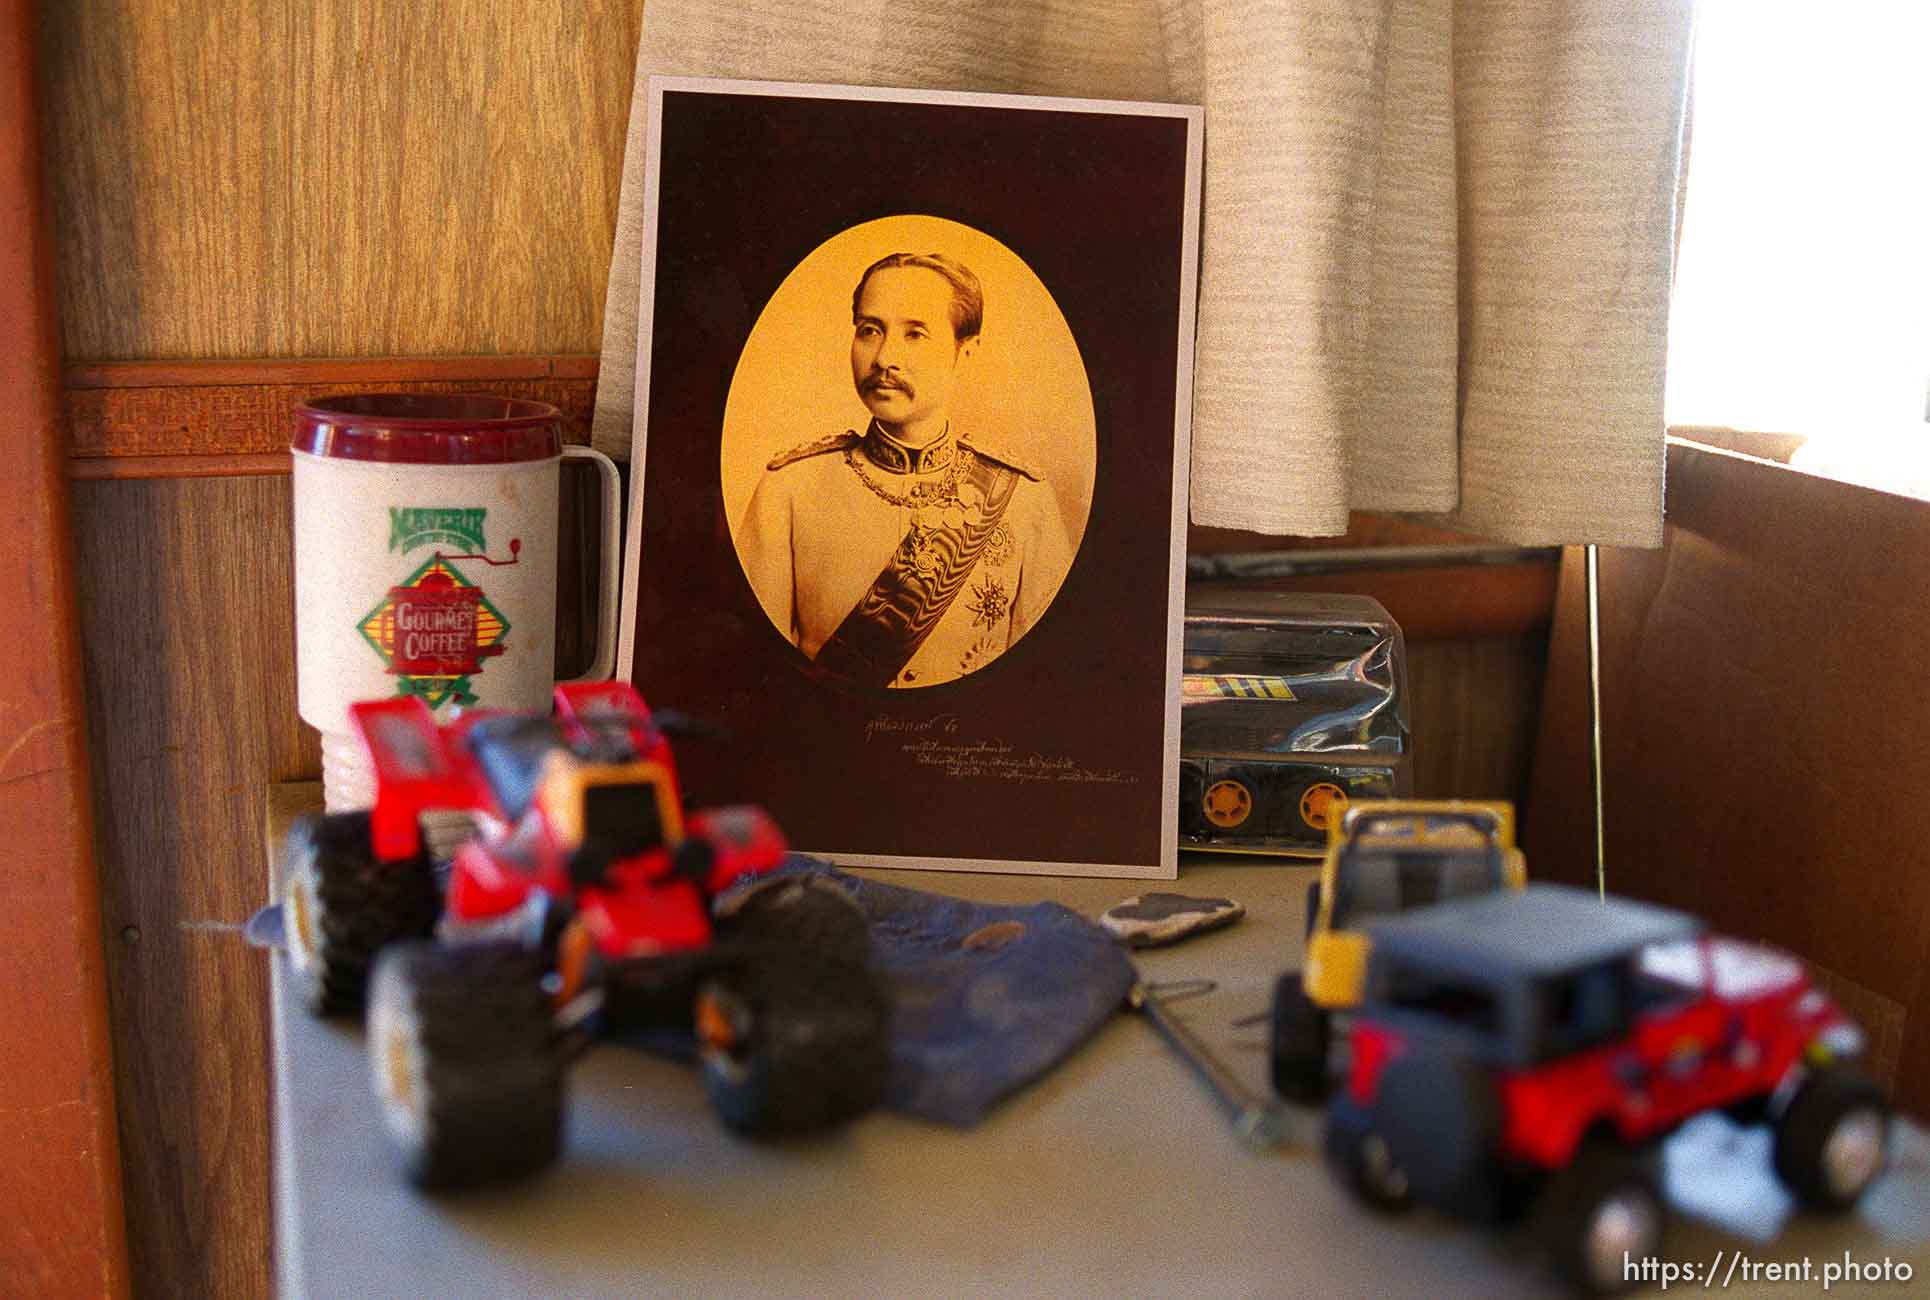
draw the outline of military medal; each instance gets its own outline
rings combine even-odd
[[[995,527],[987,540],[984,558],[990,564],[996,567],[1002,567],[1010,563],[1014,556],[1016,544],[1011,527],[1001,520]]]
[[[905,561],[912,570],[922,576],[928,577],[935,572],[939,562],[939,551],[933,540],[934,530],[915,512],[910,527],[902,544]]]
[[[983,582],[972,585],[972,600],[967,606],[974,615],[973,625],[994,629],[1009,610],[1010,599],[999,579],[995,576],[987,576]]]

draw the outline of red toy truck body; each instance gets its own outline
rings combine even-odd
[[[367,1009],[373,1079],[388,1125],[418,1183],[448,1187],[535,1171],[555,1159],[562,1135],[562,1064],[603,1030],[693,1037],[711,1101],[728,1126],[752,1136],[776,1135],[843,1122],[879,1098],[887,1065],[887,1001],[867,962],[870,935],[863,915],[841,887],[823,875],[776,873],[787,852],[782,835],[764,811],[747,805],[686,814],[669,739],[627,682],[559,686],[552,716],[473,711],[444,727],[412,696],[352,705],[378,780],[373,809],[306,819],[292,833],[281,886],[287,947],[312,1009],[321,1014]],[[441,810],[469,813],[476,828],[443,869],[430,858],[422,817]]]
[[[1691,1118],[1719,1109],[1741,1120],[1776,1124],[1776,1172],[1800,1201],[1834,1211],[1852,1206],[1881,1171],[1889,1114],[1881,1094],[1851,1068],[1863,1036],[1792,957],[1768,948],[1701,934],[1694,919],[1668,910],[1555,886],[1531,885],[1525,892],[1462,899],[1373,926],[1367,998],[1352,1026],[1347,1081],[1329,1108],[1328,1156],[1343,1180],[1368,1203],[1390,1210],[1417,1199],[1447,1210],[1499,1218],[1541,1204],[1545,1230],[1566,1273],[1588,1290],[1620,1289],[1624,1258],[1655,1254],[1664,1212],[1651,1159],[1657,1141]]]
[[[777,827],[763,811],[745,805],[686,816],[672,751],[635,689],[626,682],[559,685],[552,719],[481,711],[439,729],[422,701],[409,697],[354,704],[349,713],[367,744],[377,776],[378,800],[369,817],[375,853],[386,861],[406,860],[421,852],[420,816],[432,810],[460,810],[481,814],[483,831],[456,852],[444,900],[444,927],[452,931],[488,925],[539,900],[569,899],[600,953],[618,959],[700,949],[712,939],[709,901],[745,877],[769,872],[782,863],[787,847]],[[572,865],[584,845],[629,830],[622,856],[603,863],[596,879]],[[703,846],[703,853],[678,852],[687,843]],[[596,823],[641,822],[625,829]]]

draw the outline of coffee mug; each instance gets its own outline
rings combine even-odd
[[[602,568],[595,659],[582,681],[610,677],[615,659],[621,485],[614,463],[593,449],[562,445],[562,414],[545,403],[502,397],[384,393],[326,397],[302,406],[291,446],[299,712],[321,734],[325,804],[331,812],[369,806],[374,792],[368,758],[348,722],[348,704],[403,693],[421,698],[441,721],[469,707],[543,711],[555,684],[555,625],[561,461],[581,458],[597,464],[603,488]]]

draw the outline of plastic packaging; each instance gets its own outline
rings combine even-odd
[[[1188,590],[1182,680],[1179,836],[1181,848],[1317,857],[1326,846],[1328,822],[1353,799],[1399,797],[1410,793],[1411,752],[1404,643],[1399,626],[1378,602],[1366,596],[1312,594],[1213,586]]]

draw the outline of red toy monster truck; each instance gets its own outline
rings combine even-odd
[[[1628,1284],[1627,1262],[1657,1255],[1665,1215],[1654,1164],[1658,1141],[1690,1117],[1721,1108],[1740,1121],[1775,1125],[1775,1173],[1801,1203],[1827,1211],[1853,1206],[1883,1169],[1890,1117],[1884,1096],[1852,1067],[1863,1036],[1807,977],[1800,961],[1771,949],[1701,934],[1694,919],[1671,910],[1545,884],[1525,889],[1461,899],[1374,925],[1366,1001],[1351,1026],[1351,1059],[1345,1088],[1330,1101],[1325,1149],[1338,1177],[1369,1205],[1393,1211],[1419,1200],[1445,1210],[1498,1219],[1535,1209],[1561,1271],[1585,1290],[1611,1292]]]
[[[693,1031],[708,1093],[725,1124],[746,1135],[779,1135],[841,1122],[877,1100],[887,1064],[887,1002],[867,965],[868,929],[854,902],[828,879],[770,873],[786,854],[782,834],[761,810],[741,806],[685,815],[668,741],[628,683],[559,686],[553,717],[474,711],[442,729],[413,697],[363,703],[350,710],[373,758],[379,796],[372,810],[305,819],[290,836],[283,886],[287,946],[311,1008],[321,1015],[366,1008],[373,1081],[412,1177],[424,1186],[458,1186],[545,1167],[559,1152],[565,1060],[600,1032]],[[440,809],[470,810],[481,829],[456,852],[444,888],[426,849],[419,816]]]

